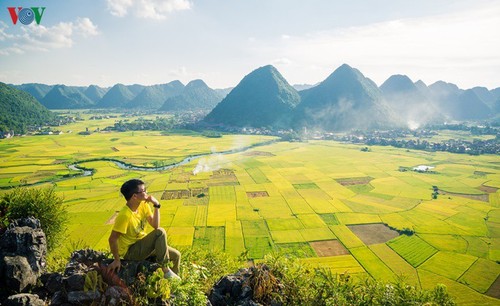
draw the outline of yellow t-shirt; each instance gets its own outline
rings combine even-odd
[[[143,201],[139,206],[136,212],[131,211],[129,207],[125,205],[121,210],[115,220],[113,230],[122,234],[120,235],[118,240],[119,254],[122,258],[126,253],[130,246],[147,235],[145,228],[147,224],[147,217],[152,215],[152,209]]]

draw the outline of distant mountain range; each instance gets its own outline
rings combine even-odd
[[[218,126],[277,127],[288,127],[296,130],[304,128],[320,129],[330,131],[339,131],[355,129],[378,129],[398,127],[406,127],[415,128],[424,124],[471,120],[500,120],[500,87],[490,91],[483,87],[477,87],[466,90],[459,89],[456,85],[439,81],[429,86],[421,81],[414,82],[404,75],[393,75],[379,87],[356,69],[344,63],[323,81],[312,87],[301,85],[291,87],[274,67],[266,66],[257,69],[245,77],[203,121],[205,124]],[[301,96],[298,102],[296,96],[297,92]],[[294,88],[306,88],[298,92]],[[288,106],[279,109],[278,106]]]
[[[161,111],[180,111],[189,110],[193,111],[204,110],[212,110],[223,98],[222,94],[210,88],[201,80],[193,80],[184,87],[179,89],[178,93],[167,98],[159,109]]]
[[[93,85],[86,87],[67,86],[63,85],[25,84],[13,86],[30,94],[49,109],[102,108],[160,111],[181,111],[196,110],[210,111],[202,122],[206,125],[218,126],[287,128],[302,129],[303,127],[336,131],[353,129],[384,128],[405,126],[416,127],[422,124],[470,120],[500,120],[500,87],[492,90],[482,87],[476,87],[464,90],[453,84],[439,81],[428,86],[421,81],[414,82],[405,75],[392,75],[380,87],[356,69],[344,63],[323,81],[315,85],[304,84],[291,86],[275,67],[268,65],[257,69],[245,76],[236,87],[224,89],[211,89],[201,80],[193,80],[185,86],[179,81],[150,86],[117,84],[110,88],[103,88]]]
[[[55,85],[40,101],[43,105],[50,109],[61,109],[68,108],[69,105],[72,108],[90,108],[94,106],[95,102],[85,95],[82,88],[65,86],[66,85]]]
[[[393,75],[380,86],[382,96],[391,109],[396,113],[402,121],[411,125],[420,122],[426,122],[441,121],[445,120],[444,114],[440,111],[438,106],[432,103],[431,92],[421,80],[416,83],[413,83],[410,78],[404,75]]]
[[[164,84],[146,86],[137,84],[131,85],[117,84],[110,88],[104,88],[94,85],[86,87],[58,85],[49,85],[34,83],[18,85],[13,86],[32,95],[45,106],[49,109],[84,109],[91,108],[106,109],[110,108],[117,109],[159,111],[200,110],[209,111],[226,96],[229,90],[214,90],[210,88],[201,80],[195,80],[184,86],[179,80]]]
[[[149,86],[145,87],[138,95],[125,105],[128,108],[133,109],[137,109],[139,108],[149,110],[156,110],[161,108],[167,99],[181,94],[185,86],[179,81],[174,81],[169,83],[165,84]]]

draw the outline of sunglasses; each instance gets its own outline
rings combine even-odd
[[[137,192],[134,192],[134,194],[147,193],[147,190],[145,189],[143,190],[141,190]]]

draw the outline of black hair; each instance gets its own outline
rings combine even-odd
[[[134,193],[138,192],[138,187],[139,185],[143,185],[145,184],[142,180],[138,179],[133,179],[126,181],[121,187],[120,191],[127,201],[134,195]]]

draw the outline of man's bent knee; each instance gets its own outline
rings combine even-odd
[[[154,230],[156,236],[158,237],[163,236],[167,236],[166,230],[163,228],[158,228]]]
[[[169,250],[170,259],[173,261],[180,261],[181,255],[180,251],[177,250],[170,247],[169,246],[168,252]]]

